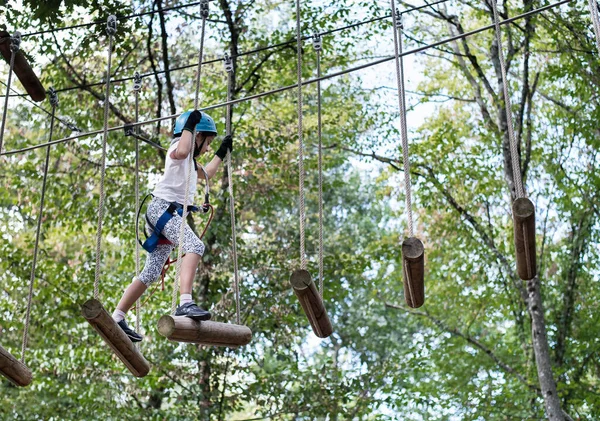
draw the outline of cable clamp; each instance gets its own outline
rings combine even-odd
[[[313,42],[313,46],[316,52],[317,51],[321,51],[322,49],[322,39],[319,33],[317,31],[313,36],[312,38]]]
[[[107,33],[109,36],[113,36],[116,34],[117,30],[117,19],[115,15],[110,15],[107,20],[107,25],[106,29]]]
[[[396,28],[402,30],[404,29],[403,20],[403,15],[397,8],[396,11]]]
[[[125,136],[130,136],[134,135],[134,125],[130,123],[126,123],[124,126],[124,132]]]
[[[15,53],[19,51],[20,47],[21,40],[21,36],[20,32],[16,31],[10,39],[10,48],[11,52]]]
[[[137,70],[134,74],[133,78],[134,78],[133,90],[136,91],[136,92],[141,90],[142,84],[142,78],[139,72]]]
[[[54,107],[58,106],[59,102],[58,96],[57,93],[53,87],[50,87],[48,90],[49,100],[51,105]]]
[[[231,58],[226,52],[223,57],[225,71],[229,73],[233,71],[233,63]]]
[[[201,0],[200,5],[200,14],[202,18],[208,18],[209,14],[209,0]]]

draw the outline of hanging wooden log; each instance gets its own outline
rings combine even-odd
[[[187,317],[183,316],[163,315],[158,322],[158,327],[159,333],[172,341],[198,344],[212,346],[218,346],[236,348],[240,346],[247,345],[252,340],[252,332],[247,326],[209,321],[197,321]]]
[[[408,306],[412,308],[417,308],[423,305],[425,300],[424,283],[424,247],[422,242],[416,237],[411,237],[404,240],[402,246],[403,267],[404,279],[404,290],[405,300]]]
[[[34,101],[38,102],[43,101],[46,97],[46,92],[41,82],[31,67],[22,51],[18,51],[15,57],[14,66],[14,72],[27,92]],[[10,39],[11,35],[5,31],[0,31],[0,52],[8,64],[10,61],[11,55],[10,44]]]
[[[332,325],[321,297],[308,271],[302,269],[298,269],[293,272],[290,279],[290,282],[299,301],[308,319],[315,334],[321,338],[328,338],[333,332]]]
[[[147,375],[150,369],[149,364],[136,347],[103,307],[101,303],[95,299],[91,299],[84,303],[82,307],[82,314],[100,335],[131,372],[135,377],[143,377]]]
[[[514,236],[516,255],[517,273],[522,280],[529,280],[534,278],[537,274],[536,259],[535,224],[535,208],[532,202],[527,198],[517,198],[513,204],[514,232]]]
[[[18,360],[0,345],[0,374],[1,374],[17,386],[28,386],[32,381],[32,374],[28,367]]]

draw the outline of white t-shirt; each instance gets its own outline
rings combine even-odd
[[[177,202],[183,205],[185,198],[185,190],[186,178],[190,164],[189,156],[180,160],[173,160],[170,156],[172,151],[176,149],[179,142],[177,139],[169,148],[166,154],[165,168],[164,173],[153,192],[153,195],[170,202]],[[197,185],[197,173],[192,167],[189,186],[188,205],[192,205],[196,191]]]

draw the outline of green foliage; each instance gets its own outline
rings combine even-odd
[[[233,106],[235,150],[233,161],[243,322],[255,333],[251,344],[238,350],[212,349],[167,342],[153,325],[170,306],[173,269],[167,277],[166,292],[158,291],[142,309],[143,352],[153,367],[145,379],[133,378],[80,315],[80,305],[93,295],[101,136],[82,138],[52,146],[38,262],[35,275],[31,332],[25,360],[36,378],[29,388],[17,389],[4,380],[0,385],[0,419],[63,420],[181,419],[374,420],[475,420],[542,419],[545,413],[531,341],[531,321],[514,272],[513,231],[504,155],[497,69],[493,65],[493,32],[485,32],[467,40],[472,57],[452,55],[453,44],[417,61],[423,75],[407,77],[409,117],[427,115],[409,130],[416,234],[426,245],[426,304],[414,312],[403,304],[401,241],[405,230],[404,193],[396,93],[378,89],[394,82],[382,74],[375,84],[365,76],[349,75],[322,82],[324,178],[324,301],[336,333],[322,342],[313,335],[287,280],[299,261],[297,114],[294,89]],[[536,89],[524,112],[521,151],[530,146],[525,177],[528,194],[536,204],[538,261],[553,368],[564,410],[575,419],[592,420],[600,410],[598,395],[598,260],[598,130],[598,59],[587,17],[574,7],[534,18],[529,57],[529,89]],[[1,157],[0,194],[0,344],[19,358],[46,149]],[[30,55],[44,85],[62,89],[58,114],[86,132],[103,127],[103,85],[78,88],[106,77],[106,40],[103,23],[90,27],[25,38],[23,48]],[[135,143],[115,131],[108,138],[101,291],[103,305],[111,312],[135,272]],[[206,61],[295,38],[295,9],[290,2],[212,2],[205,49]],[[204,240],[207,247],[193,293],[222,323],[235,320],[227,178],[221,170],[210,186],[216,216]],[[105,19],[108,13],[125,14],[156,9],[158,2],[7,2],[0,24],[27,32]],[[112,79],[164,69],[160,21],[157,15],[120,22],[113,52]],[[294,44],[235,58],[236,99],[296,83],[296,48]],[[346,69],[377,54],[390,54],[391,24],[385,22],[323,38],[322,73]],[[308,269],[318,283],[317,106],[316,86],[303,88]],[[140,121],[171,114],[170,94],[178,112],[193,107],[195,67],[170,71],[173,89],[169,94],[165,75],[145,77],[140,98]],[[389,12],[380,2],[303,3],[303,33],[322,31]],[[12,150],[48,141],[49,117],[28,103],[11,96],[3,150]],[[178,68],[197,61],[199,25],[195,8],[165,13],[169,68]],[[406,21],[407,48],[448,36],[448,23],[435,13],[412,14]],[[220,62],[202,66],[201,107],[219,103],[226,99],[226,79]],[[111,84],[111,127],[134,118],[132,81]],[[141,190],[151,191],[162,169],[164,153],[140,144]],[[459,16],[465,31],[490,23],[488,10],[465,1],[447,10]],[[514,115],[520,111],[525,53],[520,46],[510,59]],[[143,126],[143,135],[167,146],[171,121]],[[303,46],[303,79],[316,77],[316,54],[307,41]],[[515,46],[525,45],[525,24],[505,26]],[[236,33],[223,21],[222,4],[231,6]],[[54,140],[73,134],[64,124],[55,124]],[[223,108],[209,111],[224,132]],[[510,17],[528,6],[509,2]],[[197,215],[194,228],[199,232],[206,220]],[[485,89],[481,76],[487,77],[494,95]]]

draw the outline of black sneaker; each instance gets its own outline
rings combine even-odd
[[[210,312],[202,309],[193,302],[189,302],[182,305],[177,308],[175,314],[177,316],[184,316],[190,318],[194,320],[198,320],[205,321],[210,320],[211,316]]]
[[[124,319],[117,323],[119,326],[133,343],[142,341],[143,337],[128,326]]]

